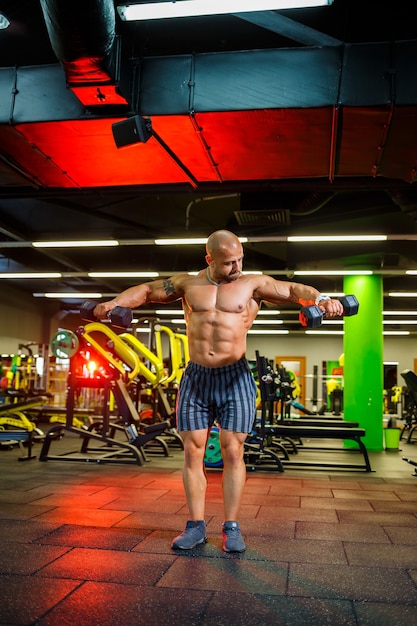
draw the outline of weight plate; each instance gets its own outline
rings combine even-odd
[[[205,453],[204,462],[205,467],[222,467],[223,463],[220,446],[220,429],[217,427],[212,427],[210,431]]]
[[[79,345],[78,337],[71,331],[67,330],[63,330],[57,332],[52,338],[50,342],[50,348],[53,355],[59,358],[64,359],[68,359],[75,355],[76,352],[78,351]]]

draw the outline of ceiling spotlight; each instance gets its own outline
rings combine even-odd
[[[117,122],[112,125],[112,132],[117,148],[123,147],[138,143],[145,143],[152,137],[152,126],[150,118],[145,119],[139,115],[137,115],[124,120]]]

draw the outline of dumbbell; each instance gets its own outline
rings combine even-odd
[[[131,325],[133,317],[132,310],[126,307],[116,306],[115,308],[107,313],[107,317],[112,325],[121,328],[127,328]],[[85,301],[81,307],[80,311],[82,319],[88,321],[97,321],[93,313],[97,303],[93,301]]]
[[[301,308],[299,314],[299,319],[302,325],[311,328],[315,328],[321,325],[325,314],[316,304],[311,306],[306,306]],[[339,299],[343,306],[343,316],[352,316],[358,314],[359,304],[357,298],[353,295],[347,295]]]

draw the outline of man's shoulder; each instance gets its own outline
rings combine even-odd
[[[203,271],[196,273],[186,273],[184,272],[172,275],[170,279],[175,285],[184,289],[192,286],[201,283],[204,278]]]

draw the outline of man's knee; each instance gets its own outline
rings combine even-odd
[[[246,437],[246,435],[242,433],[237,433],[229,431],[223,431],[221,435],[221,447],[222,457],[225,463],[231,463],[240,461],[242,459],[244,450],[244,444]]]

